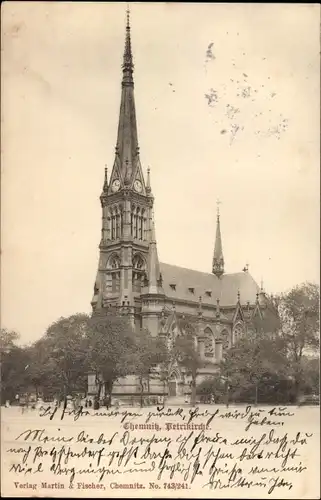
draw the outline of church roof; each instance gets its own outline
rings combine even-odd
[[[215,275],[211,273],[207,273],[164,263],[160,263],[163,282],[163,289],[166,296],[174,301],[177,300],[186,300],[198,303],[200,295],[204,305],[209,305],[216,306],[216,300],[220,298],[220,306],[236,306],[238,291],[240,294],[240,298],[242,305],[248,301],[253,304],[260,289],[252,277],[248,272],[242,272],[225,274],[219,278]]]

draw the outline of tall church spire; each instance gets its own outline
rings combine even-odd
[[[216,235],[213,260],[212,271],[212,273],[216,275],[217,277],[221,277],[224,273],[224,259],[223,255],[222,242],[220,226],[220,219],[219,204],[222,202],[217,201],[217,214]]]
[[[122,85],[129,85],[133,86],[134,82],[133,81],[133,70],[134,68],[132,55],[131,42],[130,13],[128,8],[126,12],[127,20],[126,25],[125,46],[123,58],[123,66],[122,64],[123,74]]]
[[[125,38],[125,45],[123,57],[122,72],[122,82],[121,99],[116,147],[115,160],[110,183],[111,185],[115,179],[119,179],[120,183],[120,187],[131,185],[138,170],[140,170],[138,138],[134,94],[134,85],[133,74],[134,68],[132,50],[131,38],[130,15],[128,9],[127,14]]]

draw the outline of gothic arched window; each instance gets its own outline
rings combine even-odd
[[[113,254],[109,259],[107,263],[107,270],[108,270],[106,278],[106,292],[116,293],[119,292],[120,288],[120,268],[121,262],[118,254]]]
[[[208,326],[204,331],[205,338],[204,345],[204,353],[205,357],[212,358],[214,357],[214,336],[212,331]]]
[[[123,217],[123,208],[121,205],[119,208],[120,225],[120,237],[124,236],[123,235],[123,222],[124,224]]]
[[[114,269],[118,269],[120,265],[120,263],[118,258],[113,258],[112,262],[111,263],[111,268]]]
[[[112,275],[112,293],[116,293],[119,292],[120,288],[120,273],[118,272],[113,272]]]
[[[236,324],[233,329],[233,339],[234,343],[238,341],[241,337],[244,331],[244,329],[243,324],[239,322],[239,323]]]
[[[131,225],[131,235],[133,238],[134,234],[134,224],[135,226],[134,212],[135,208],[134,205],[132,205],[130,217]]]
[[[107,239],[111,239],[111,215],[110,211],[108,211],[107,218]]]
[[[116,224],[116,239],[119,239],[120,237],[120,214],[118,209],[117,207],[115,216]]]
[[[144,239],[144,215],[145,211],[143,208],[141,212],[140,223],[140,230],[139,239],[142,240]]]
[[[116,237],[116,209],[112,208],[111,211],[111,238],[113,241]]]
[[[137,240],[139,236],[139,232],[140,228],[139,229],[140,223],[140,209],[141,208],[137,207],[135,217],[135,232],[134,236]]]
[[[136,254],[133,259],[133,274],[132,278],[133,284],[133,291],[136,292],[141,292],[142,284],[145,274],[145,268],[146,268],[144,259],[138,254]]]
[[[136,254],[133,259],[133,265],[134,269],[140,270],[144,270],[145,268],[145,262],[141,255],[137,254]]]
[[[229,350],[230,344],[229,334],[228,330],[224,329],[221,333],[221,335],[223,343],[223,349],[225,352],[228,348]]]
[[[107,269],[113,269],[111,270],[118,269],[119,269],[120,265],[120,259],[118,254],[114,253],[109,259],[107,265]]]

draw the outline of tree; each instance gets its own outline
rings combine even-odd
[[[260,384],[269,378],[271,373],[277,374],[280,376],[285,373],[287,364],[284,348],[284,342],[280,337],[254,329],[239,339],[235,344],[226,354],[220,366],[221,376],[225,379],[227,384],[233,389],[236,396],[245,390],[253,388],[255,392],[255,405],[258,401],[258,392]]]
[[[113,384],[117,378],[125,376],[129,374],[132,368],[129,362],[131,357],[135,351],[135,342],[133,330],[127,317],[116,315],[115,312],[111,312],[106,315],[95,314],[89,321],[89,327],[87,333],[87,363],[89,368],[96,376],[96,380],[98,384],[98,398],[100,396],[103,385],[105,386],[105,391],[111,395]]]
[[[215,395],[215,403],[219,404],[225,402],[226,392],[226,382],[220,377],[216,374],[207,377],[206,379],[201,381],[197,386],[197,392],[204,401],[205,402],[209,401],[212,395]]]
[[[140,393],[141,407],[143,403],[144,383],[146,382],[149,390],[150,379],[159,376],[159,371],[156,367],[161,367],[167,363],[169,353],[164,339],[151,336],[150,332],[144,329],[135,334],[135,343],[133,352],[129,353],[128,365],[133,373],[138,376],[138,378],[140,385]]]
[[[26,370],[29,364],[29,358],[27,350],[22,347],[13,345],[10,351],[6,352],[1,361],[1,396],[2,400],[10,400],[14,399],[15,394],[25,392],[29,389],[26,374]]]
[[[319,394],[320,378],[320,361],[319,357],[310,358],[308,357],[302,357],[301,363],[302,367],[303,377],[302,391],[306,394]]]
[[[41,394],[45,396],[51,396],[54,394],[58,394],[62,392],[61,385],[61,377],[57,370],[56,359],[52,355],[52,350],[55,349],[50,341],[44,336],[27,348],[29,359],[28,367],[26,370],[26,379],[31,387],[33,387],[37,395]]]
[[[318,285],[311,283],[304,283],[295,287],[287,293],[275,298],[281,322],[280,334],[286,345],[287,356],[289,363],[289,376],[293,379],[295,387],[295,397],[298,399],[304,380],[304,373],[302,364],[305,355],[309,355],[318,350],[320,337],[319,334],[319,309],[320,291]]]
[[[20,336],[17,332],[5,328],[1,328],[0,335],[0,346],[1,380],[1,400],[12,399],[16,393],[20,391],[23,380],[22,376],[27,363],[24,354],[23,348],[17,346],[16,343]]]
[[[65,399],[69,393],[74,391],[85,390],[86,386],[87,364],[87,334],[88,330],[89,316],[82,314],[76,314],[66,318],[64,316],[49,326],[43,338],[35,344],[34,348],[33,357],[35,364],[31,372],[35,380],[39,380],[45,374],[50,377],[49,385],[57,390]]]
[[[196,382],[199,369],[204,365],[199,353],[198,348],[196,331],[196,327],[193,320],[180,319],[178,322],[178,327],[181,334],[176,337],[173,348],[173,352],[174,358],[177,362],[179,364],[185,368],[186,374],[191,377],[191,402],[192,406],[195,406],[196,400]]]
[[[16,346],[16,343],[20,336],[16,331],[5,329],[7,328],[1,328],[0,333],[0,352],[1,356],[4,355],[9,352],[12,348]]]

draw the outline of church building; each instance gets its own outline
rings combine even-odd
[[[217,213],[215,245],[213,249],[213,259],[208,273],[160,262],[158,256],[154,217],[154,200],[149,169],[145,170],[141,164],[136,119],[133,73],[134,69],[131,42],[131,32],[128,13],[122,69],[121,98],[114,163],[109,180],[106,169],[102,192],[100,198],[102,209],[102,228],[99,249],[99,261],[92,302],[93,313],[115,307],[123,314],[128,315],[134,328],[147,328],[153,336],[164,335],[170,339],[178,333],[178,317],[197,318],[197,342],[200,355],[204,361],[204,367],[200,372],[198,382],[215,372],[225,352],[247,329],[255,316],[262,319],[267,315],[273,315],[271,304],[263,290],[254,280],[246,267],[238,273],[226,273],[222,245],[220,212]],[[185,394],[189,387],[188,377],[179,366],[174,366],[167,387],[155,382],[150,392],[156,393],[163,392],[172,396]],[[127,378],[116,382],[114,390],[120,394],[137,392],[135,382]],[[93,391],[94,380],[89,383]]]

